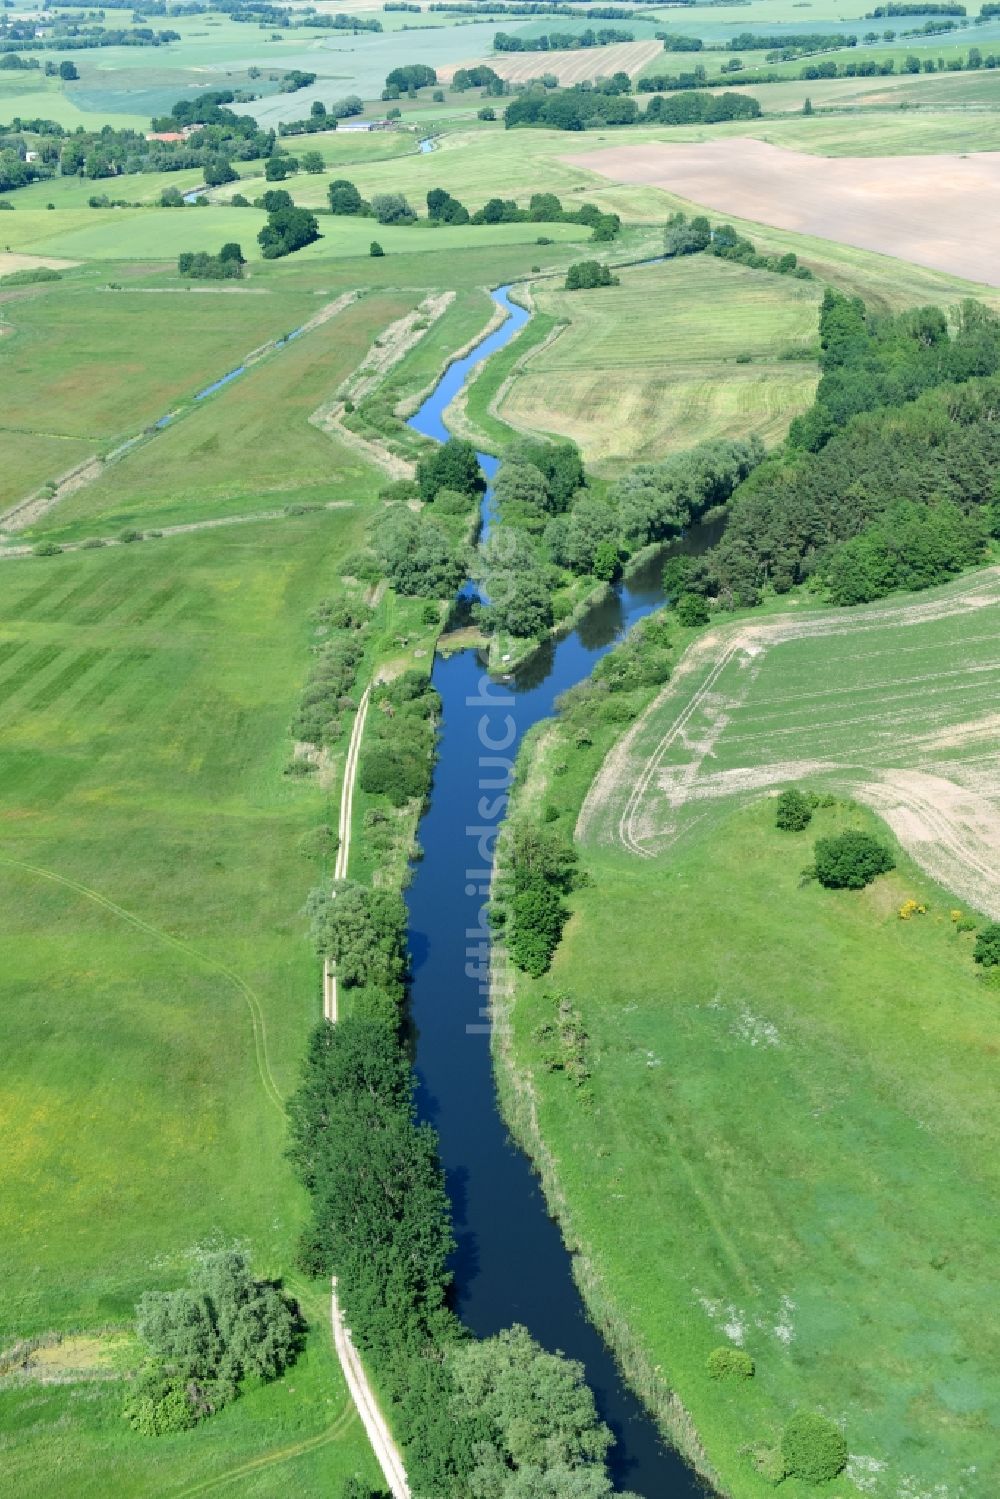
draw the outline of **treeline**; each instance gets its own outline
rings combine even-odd
[[[589,27],[578,33],[560,33],[554,32],[533,37],[527,37],[501,32],[495,33],[493,43],[494,51],[515,53],[581,49],[634,41],[634,33],[610,27],[595,30]]]
[[[537,90],[523,94],[508,105],[504,113],[505,128],[526,125],[539,125],[562,130],[577,131],[598,126],[629,125],[643,120],[662,124],[715,123],[727,120],[758,118],[762,108],[756,98],[729,93],[720,95],[693,93],[676,96],[655,96],[642,114],[634,98],[610,95],[580,88],[564,90]]]
[[[291,737],[316,748],[328,747],[336,743],[343,734],[343,714],[356,708],[357,704],[353,696],[359,666],[366,651],[371,631],[372,611],[362,603],[323,601],[312,615],[313,627],[322,627],[327,633],[313,651],[314,660],[296,713],[290,727]],[[289,773],[303,774],[316,767],[309,760],[295,759],[288,766]]]
[[[768,589],[782,592],[808,580],[842,605],[877,598],[898,588],[919,588],[940,582],[983,557],[989,539],[1000,533],[994,474],[1000,455],[1000,319],[974,301],[963,303],[953,331],[940,309],[925,308],[884,318],[870,316],[861,302],[827,290],[821,312],[822,376],[813,408],[793,423],[786,446],[759,468],[732,498],[726,535],[701,566],[692,586],[729,604],[754,605]]]
[[[683,212],[677,211],[668,220],[664,242],[664,257],[671,258],[704,252],[752,268],[779,274],[792,275],[799,279],[812,279],[812,274],[806,267],[799,265],[795,252],[786,252],[780,255],[765,255],[758,252],[753,242],[741,235],[728,223],[713,227],[706,216],[695,216],[689,220]]]
[[[280,121],[278,125],[278,134],[282,137],[330,131],[337,129],[339,120],[361,115],[364,109],[364,101],[357,95],[348,95],[327,107],[321,100],[314,100],[311,105],[309,117],[295,121]]]
[[[178,257],[177,267],[179,275],[194,279],[208,279],[213,280],[238,279],[242,278],[245,261],[240,245],[236,242],[229,242],[223,245],[219,253],[215,255],[205,252],[182,252]]]
[[[554,3],[550,0],[506,0],[502,3],[484,5],[473,0],[441,0],[441,3],[432,3],[426,8],[432,12],[479,15],[490,17],[501,14],[520,16],[551,15],[592,20],[625,20],[635,18],[637,14],[634,10],[612,5],[606,6],[590,6],[584,8]]]
[[[751,51],[775,51],[790,57],[809,52],[855,47],[859,41],[855,34],[823,33],[802,34],[792,37],[744,32],[729,39],[725,44],[725,49],[732,52]]]
[[[930,15],[967,16],[966,6],[951,0],[932,0],[928,4],[918,0],[913,3],[899,3],[899,0],[891,0],[891,3],[877,7],[872,11],[865,14],[865,19],[885,19],[901,17]]]
[[[507,824],[490,913],[491,924],[502,933],[507,952],[516,967],[536,977],[546,972],[570,912],[563,899],[578,883],[578,857],[574,844],[560,835],[525,818]]]
[[[568,210],[553,193],[533,193],[527,208],[521,208],[514,199],[489,198],[482,207],[472,212],[453,195],[441,188],[430,189],[426,195],[427,215],[423,221],[402,193],[375,194],[370,201],[363,198],[357,186],[348,179],[333,179],[328,188],[329,209],[333,215],[371,217],[381,224],[474,225],[526,222],[567,222],[591,227],[594,241],[609,241],[619,233],[621,222],[619,215],[604,213],[595,205],[585,203]]]

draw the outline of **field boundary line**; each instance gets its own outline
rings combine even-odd
[[[55,871],[4,855],[0,855],[0,864],[23,870],[62,885],[95,902],[131,925],[229,979],[245,1000],[251,1017],[257,1068],[266,1095],[283,1116],[286,1110],[271,1069],[267,1051],[265,1016],[257,995],[243,979],[219,960],[213,958],[130,912],[96,890]]]

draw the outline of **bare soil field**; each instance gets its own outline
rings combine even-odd
[[[567,86],[624,71],[631,77],[640,73],[654,58],[662,56],[663,44],[655,40],[641,41],[559,51],[512,53],[496,55],[436,68],[441,83],[450,82],[458,68],[488,65],[507,82],[520,83],[547,73],[556,76],[561,86]]]
[[[589,792],[578,821],[577,836],[594,843],[620,843],[639,857],[652,857],[672,846],[723,804],[802,781],[865,801],[883,816],[908,852],[933,877],[991,918],[1000,919],[1000,763],[997,756],[998,614],[1000,607],[1000,568],[993,568],[916,600],[890,601],[849,611],[818,611],[724,624],[698,637],[683,656],[668,685],[607,757]]]
[[[79,261],[7,251],[0,251],[0,278],[18,271],[45,268],[56,270],[68,269],[77,265]]]
[[[712,210],[874,251],[990,285],[1000,286],[1000,152],[894,158],[828,158],[819,171],[815,157],[745,137],[694,144],[650,144],[596,151],[567,158],[568,165],[587,169],[616,182],[656,186]]]

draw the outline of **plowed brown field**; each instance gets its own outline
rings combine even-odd
[[[648,144],[589,152],[566,159],[571,165],[583,167],[616,182],[656,186],[715,211],[889,255],[989,285],[1000,286],[1000,152],[885,158],[832,158],[824,160],[748,138],[729,138],[698,144]]]

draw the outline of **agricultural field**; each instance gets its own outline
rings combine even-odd
[[[318,311],[316,296],[275,286],[252,293],[250,287],[205,283],[198,293],[128,279],[114,291],[89,279],[70,277],[64,283],[27,288],[0,306],[5,337],[0,348],[0,367],[9,381],[0,426],[9,446],[0,481],[0,510],[24,496],[41,481],[52,479],[91,453],[107,451],[153,422],[236,365],[254,349],[304,323]]]
[[[539,283],[535,296],[540,312],[562,326],[528,356],[496,406],[496,414],[511,425],[571,437],[598,473],[613,473],[629,463],[651,460],[694,445],[710,436],[738,437],[757,431],[769,443],[781,439],[793,417],[810,405],[819,373],[813,360],[820,293],[815,283],[776,276],[703,256],[621,272],[621,287],[569,293],[550,283]]]
[[[833,240],[995,286],[1000,285],[1000,275],[991,246],[1000,232],[1000,153],[954,156],[907,157],[904,163],[892,158],[828,159],[821,174],[810,156],[752,139],[712,142],[690,147],[628,146],[576,158],[576,163],[623,182],[654,185],[727,215],[757,213],[781,228]],[[928,203],[936,204],[933,215],[927,215]]]
[[[501,1071],[514,1120],[539,1153],[591,1308],[670,1429],[697,1430],[733,1499],[761,1499],[771,1491],[750,1460],[773,1449],[783,1422],[794,1408],[822,1411],[844,1429],[851,1457],[836,1492],[894,1499],[905,1493],[989,1499],[1000,1478],[990,1434],[1000,1402],[995,1335],[986,1309],[997,1235],[988,1204],[999,1186],[991,1058],[1000,1039],[995,996],[972,961],[972,938],[954,919],[1000,917],[1000,789],[996,759],[1000,570],[992,569],[928,594],[834,615],[793,602],[704,633],[682,658],[670,683],[605,761],[576,826],[586,876],[549,976],[517,980]],[[898,866],[864,892],[830,892],[802,878],[818,836],[858,827],[891,839]],[[579,1011],[590,1078],[582,1088],[545,1065],[542,1026],[565,994]],[[540,737],[521,783],[529,804],[572,802],[562,740]],[[774,827],[774,793],[794,783],[819,794],[809,830],[784,834]],[[752,1382],[722,1386],[706,1373],[708,1353],[724,1344],[744,1346],[757,1366]],[[927,909],[900,921],[908,900]]]
[[[441,76],[449,82],[458,66],[472,67],[487,64],[502,78],[514,85],[548,74],[555,76],[561,86],[565,87],[602,77],[608,77],[619,71],[635,76],[647,70],[651,61],[662,56],[662,44],[653,40],[638,40],[633,42],[615,43],[607,46],[560,50],[501,53],[457,64],[441,71]],[[556,26],[562,27],[556,17]]]
[[[4,902],[3,1105],[7,1166],[3,1204],[3,1341],[48,1332],[94,1333],[123,1325],[143,1290],[182,1283],[192,1247],[214,1236],[246,1241],[262,1274],[288,1273],[304,1205],[285,1162],[282,1099],[292,1086],[317,1002],[317,972],[303,933],[302,902],[316,872],[297,847],[302,834],[331,815],[321,787],[281,775],[291,749],[287,726],[308,666],[307,613],[332,588],[339,558],[357,544],[366,517],[359,507],[282,522],[279,545],[272,527],[246,527],[92,553],[6,563],[0,626]],[[360,1425],[350,1417],[328,1334],[325,1297],[308,1309],[316,1330],[306,1365],[196,1431],[155,1445],[127,1435],[119,1413],[120,1393],[107,1384],[0,1388],[5,1470],[19,1494],[50,1494],[52,1470],[82,1495],[174,1493],[246,1467],[247,1493],[273,1493],[278,1461],[287,1456],[297,1492],[320,1495],[355,1466],[374,1477]]]
[[[372,341],[385,326],[420,301],[420,292],[387,292],[364,297],[186,411],[165,429],[107,467],[99,478],[70,495],[26,533],[60,540],[112,533],[124,527],[161,527],[303,503],[353,505],[373,497],[379,482],[378,472],[363,458],[308,422],[312,413],[332,396],[341,380],[358,364]]]
[[[875,807],[925,872],[985,914],[1000,920],[1000,789],[995,752],[1000,654],[1000,568],[995,567],[910,601],[889,601],[846,611],[788,609],[774,618],[712,628],[686,655],[667,688],[616,748],[592,786],[577,829],[588,843],[620,842],[632,855],[649,857],[672,848],[695,823],[702,825],[726,804],[802,778]]]

